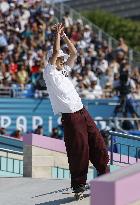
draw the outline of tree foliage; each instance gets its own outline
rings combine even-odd
[[[124,38],[130,47],[132,48],[140,51],[140,22],[136,22],[129,19],[125,19],[114,15],[110,13],[100,10],[95,10],[93,11],[86,11],[82,13],[83,15],[106,32],[112,36],[117,39],[119,39],[119,37],[124,37]]]

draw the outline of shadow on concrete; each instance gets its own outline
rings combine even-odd
[[[73,201],[77,201],[76,200],[74,197],[73,195],[73,197],[69,197],[61,199],[53,200],[51,201],[38,204],[34,204],[37,205],[61,205],[73,202]],[[84,198],[90,197],[89,196],[89,194],[84,194]]]
[[[41,197],[47,195],[60,193],[66,192],[67,195],[67,191],[69,191],[69,194],[70,192],[69,190],[71,190],[71,191],[72,194],[72,191],[70,187],[67,188],[61,189],[60,190],[56,190],[51,192],[38,195],[37,195],[31,198],[34,198]],[[65,194],[65,193],[64,193],[64,194]]]
[[[38,204],[35,205],[60,205],[73,202],[74,200],[75,202],[75,198],[73,197],[68,197],[66,198],[54,200],[51,201]]]

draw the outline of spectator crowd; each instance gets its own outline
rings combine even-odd
[[[53,37],[52,30],[53,25],[58,22],[53,7],[44,0],[0,0],[0,92],[8,87],[12,88],[11,96],[15,95],[16,90],[20,89],[26,97],[41,97],[47,94],[46,89],[42,74],[44,66],[46,65],[46,58],[48,50],[51,49]],[[78,92],[82,98],[90,99],[101,98],[108,98],[113,97],[116,93],[114,87],[119,79],[120,73],[123,69],[128,72],[133,85],[133,95],[136,99],[140,99],[140,69],[129,64],[128,57],[128,47],[123,38],[119,38],[118,46],[114,49],[110,48],[105,40],[100,41],[95,33],[89,25],[83,25],[82,19],[75,20],[70,17],[69,12],[66,11],[62,19],[65,26],[65,31],[78,50],[77,60],[69,75]],[[62,40],[62,47],[65,52],[68,52],[67,47]]]

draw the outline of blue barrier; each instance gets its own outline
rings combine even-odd
[[[11,137],[7,137],[0,135],[0,148],[9,149],[10,150],[22,152],[23,150],[23,142],[17,139]]]
[[[60,125],[61,117],[59,116],[54,116],[50,103],[49,99],[30,99],[22,98],[24,99],[10,98],[2,98],[4,99],[0,99],[0,127],[6,127],[8,133],[10,133],[18,127],[22,128],[25,133],[28,131],[30,132],[36,128],[38,124],[43,124],[44,128],[45,135],[47,136],[51,133],[52,127],[56,127],[59,123]],[[98,119],[108,118],[112,116],[115,107],[118,103],[118,101],[114,99],[102,99],[98,100],[83,100],[83,102],[86,108],[87,108],[91,115],[95,120]],[[106,127],[106,123],[107,122],[103,121],[101,122],[97,122],[97,125],[102,129]],[[140,114],[140,107],[136,108]]]

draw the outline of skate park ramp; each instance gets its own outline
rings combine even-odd
[[[16,177],[14,178],[0,178],[0,185],[1,183],[0,190],[0,205],[52,205],[64,205],[62,204],[69,205],[78,205],[76,204],[83,205],[88,205],[90,204],[90,200],[88,191],[86,192],[85,197],[83,200],[77,201],[74,199],[74,194],[69,190],[65,190],[70,187],[70,181],[68,180],[62,180],[52,179],[48,180],[46,179],[42,179],[22,178]]]

